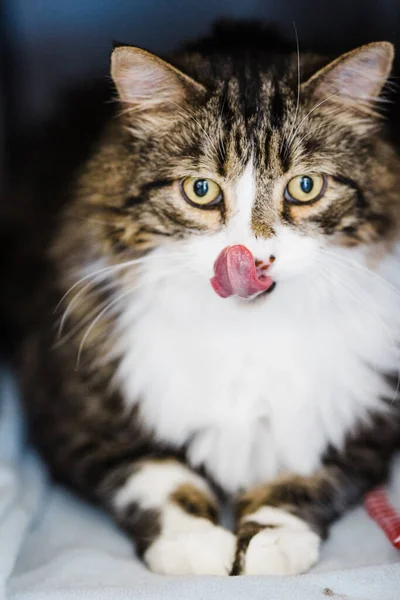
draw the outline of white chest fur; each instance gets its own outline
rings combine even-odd
[[[189,461],[196,466],[204,464],[210,474],[229,492],[270,479],[283,469],[308,474],[317,468],[322,454],[329,442],[340,447],[346,434],[371,410],[380,407],[379,396],[389,393],[380,374],[381,370],[397,370],[397,352],[393,344],[399,329],[398,294],[390,287],[381,283],[362,267],[348,271],[347,278],[340,283],[333,277],[319,277],[317,271],[281,282],[270,296],[252,302],[218,298],[207,282],[193,274],[160,276],[156,283],[148,283],[125,304],[119,319],[121,364],[116,376],[129,406],[139,402],[143,422],[154,431],[156,439],[179,446],[187,444]],[[385,278],[395,284],[399,276],[396,257],[387,257],[384,267]]]

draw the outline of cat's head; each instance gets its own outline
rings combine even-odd
[[[189,52],[175,58],[174,66],[141,49],[123,46],[113,50],[112,73],[122,107],[121,119],[123,152],[120,165],[113,164],[112,169],[119,170],[123,193],[115,200],[119,234],[114,234],[114,250],[126,258],[132,249],[143,251],[159,248],[168,253],[176,252],[187,269],[197,273],[208,282],[214,275],[213,287],[222,297],[233,294],[248,296],[273,287],[272,283],[302,274],[317,260],[322,248],[333,245],[344,247],[369,244],[389,238],[396,210],[393,170],[394,152],[385,139],[377,107],[392,66],[393,49],[390,43],[380,42],[363,46],[329,63],[313,55],[273,55],[250,49],[242,54]]]

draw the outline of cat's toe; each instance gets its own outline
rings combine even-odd
[[[303,573],[312,567],[318,560],[319,555],[320,537],[309,529],[301,531],[287,527],[266,528],[257,533],[250,541],[245,555],[242,574],[251,575],[291,575]]]
[[[161,536],[154,542],[146,552],[144,557],[145,561],[151,570],[157,573],[167,575],[229,575],[235,554],[236,540],[234,534],[220,527],[211,525],[202,531],[185,532],[169,536]]]

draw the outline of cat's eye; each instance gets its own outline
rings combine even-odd
[[[326,190],[326,176],[319,174],[305,174],[294,177],[290,180],[285,190],[285,199],[290,202],[296,204],[302,204],[316,201],[320,199]]]
[[[187,202],[198,207],[203,208],[211,207],[219,203],[223,199],[222,191],[219,185],[211,179],[204,178],[186,177],[181,183],[181,188],[182,194]]]

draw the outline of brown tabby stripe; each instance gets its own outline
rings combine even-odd
[[[236,529],[237,541],[235,557],[230,574],[232,576],[240,575],[244,569],[245,556],[251,539],[258,533],[266,528],[270,529],[276,527],[276,525],[261,525],[258,523],[251,521],[245,521]]]
[[[142,556],[151,545],[162,533],[162,507],[160,510],[143,508],[137,502],[132,502],[121,512],[117,513],[116,518],[118,522],[134,539],[138,555]],[[168,501],[178,506],[189,515],[206,519],[216,524],[218,520],[218,508],[210,497],[191,484],[182,484],[170,496]],[[108,479],[104,483],[103,490],[107,490],[107,495],[112,499],[115,491],[123,485],[127,478],[127,471],[117,478],[113,475],[112,480]],[[136,469],[130,467],[129,472],[130,477],[134,476]],[[112,504],[109,505],[112,511]]]
[[[179,506],[186,512],[191,515],[207,519],[216,524],[218,521],[218,508],[214,502],[209,497],[196,487],[190,484],[185,484],[178,487],[170,497],[170,500]]]

